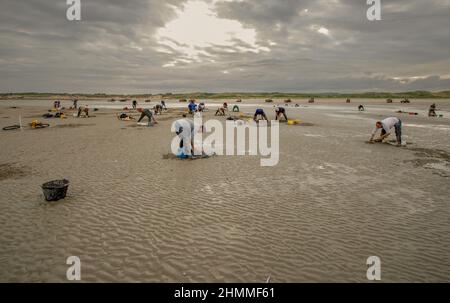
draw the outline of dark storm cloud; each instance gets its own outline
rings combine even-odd
[[[52,91],[119,92],[205,91],[319,91],[387,90],[400,91],[421,89],[438,90],[450,88],[450,0],[382,0],[382,21],[369,22],[366,17],[367,6],[364,1],[348,0],[296,0],[270,0],[216,1],[215,7],[218,17],[239,21],[245,28],[256,29],[257,45],[271,50],[257,52],[241,51],[253,47],[249,42],[236,40],[232,46],[213,45],[195,50],[203,51],[196,62],[189,62],[189,56],[179,49],[161,45],[154,36],[157,30],[176,17],[175,8],[180,8],[187,0],[158,1],[154,0],[82,0],[82,22],[66,21],[66,0],[2,0],[0,14],[0,91]],[[183,59],[173,67],[162,67],[178,59]],[[196,35],[187,31],[185,35]]]

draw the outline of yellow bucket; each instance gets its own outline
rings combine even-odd
[[[287,123],[289,125],[296,125],[300,123],[300,120],[288,120]]]

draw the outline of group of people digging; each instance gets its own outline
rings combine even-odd
[[[398,147],[402,145],[402,121],[396,117],[390,117],[376,122],[375,127],[369,141],[371,143],[382,142],[388,138],[393,130],[395,131],[396,139]],[[184,115],[182,119],[176,121],[177,134],[181,137],[180,149],[185,150],[184,155],[188,154],[186,147],[190,142],[192,136],[192,132],[196,131],[193,128],[193,122]],[[161,101],[161,104],[156,105],[153,110],[147,109],[136,108],[141,115],[137,121],[138,123],[147,117],[150,124],[157,124],[156,115],[161,114],[163,110],[167,108],[164,101]],[[205,111],[205,104],[201,102],[198,106],[193,99],[191,100],[188,106],[188,112],[192,114]],[[283,121],[282,120],[288,121],[287,113],[285,108],[281,106],[277,106],[275,109],[275,120]],[[253,116],[253,121],[266,120],[269,120],[263,108],[257,108]],[[219,106],[214,116],[225,116],[228,109],[228,104],[223,102],[223,105]],[[429,116],[436,116],[436,104],[431,104],[429,111]],[[123,119],[133,119],[132,117],[125,114],[123,114],[118,118]],[[239,112],[239,107],[235,104],[232,112]],[[360,105],[358,108],[359,111],[365,111],[364,106]],[[379,137],[375,138],[379,130],[381,133]],[[138,104],[133,104],[134,108]],[[186,129],[192,129],[188,132]]]

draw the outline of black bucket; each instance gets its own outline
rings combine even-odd
[[[66,197],[67,191],[69,185],[69,181],[65,179],[61,180],[56,180],[44,183],[41,187],[42,187],[43,193],[47,201],[57,201]]]

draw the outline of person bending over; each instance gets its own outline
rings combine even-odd
[[[281,122],[281,117],[282,115],[287,122],[288,119],[286,113],[286,112],[285,108],[281,107],[279,107],[275,110],[276,116],[276,120],[280,119]]]
[[[197,103],[196,105],[195,101],[191,100],[189,104],[188,103],[188,108],[189,114],[194,114],[197,110]]]
[[[162,115],[163,109],[162,105],[158,104],[156,105],[155,105],[153,109],[156,116],[158,114]]]
[[[145,117],[147,117],[149,121],[149,123],[153,123],[152,122],[156,124],[158,123],[155,118],[152,112],[148,109],[143,109],[139,108],[138,111],[139,113],[140,111],[141,115],[137,123],[141,122]]]
[[[255,118],[253,118],[256,123],[259,120],[266,120],[266,121],[268,120],[266,115],[263,109],[257,109],[255,112],[254,117]]]
[[[376,125],[369,142],[373,143],[374,142],[381,142],[389,136],[390,134],[391,129],[394,128],[395,130],[396,137],[398,146],[401,146],[402,140],[402,124],[401,120],[395,117],[390,117],[380,121],[376,122]],[[374,138],[379,129],[380,131],[381,129],[381,134],[379,138],[374,140]]]
[[[86,106],[79,106],[77,115],[78,119],[82,114],[83,112],[86,117],[89,117],[89,108]]]
[[[223,107],[219,107],[216,112],[215,115],[216,116],[223,116],[227,115],[225,113],[225,108]]]
[[[194,136],[196,131],[194,122],[190,119],[186,119],[186,115],[183,115],[183,119],[178,119],[180,120],[175,121],[175,133],[179,136],[180,140],[179,150],[180,152],[178,156],[185,157],[191,157],[193,153],[194,149]]]

